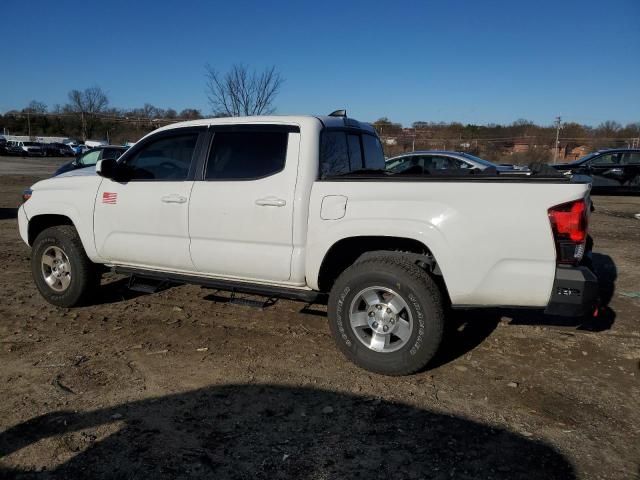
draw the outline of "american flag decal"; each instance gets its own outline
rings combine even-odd
[[[116,204],[117,200],[117,193],[111,192],[103,192],[102,199],[102,203],[107,204]]]

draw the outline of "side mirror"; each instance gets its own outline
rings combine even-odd
[[[111,179],[115,179],[116,175],[117,175],[118,165],[115,159],[105,159],[99,160],[96,164],[96,173],[101,176],[105,178]]]

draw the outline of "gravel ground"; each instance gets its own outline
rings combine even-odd
[[[127,291],[125,278],[105,275],[98,305],[66,310],[50,306],[38,295],[30,276],[29,249],[19,241],[14,211],[21,191],[65,160],[0,159],[0,237],[3,261],[0,275],[0,478],[298,478],[321,479],[365,478],[562,478],[640,479],[640,221],[632,217],[640,211],[640,197],[596,197],[591,229],[595,242],[595,259],[609,305],[595,319],[565,320],[527,311],[466,311],[453,314],[445,345],[426,371],[404,378],[381,377],[358,369],[339,355],[329,334],[324,307],[281,300],[263,309],[230,303],[228,293],[181,285],[149,296]]]

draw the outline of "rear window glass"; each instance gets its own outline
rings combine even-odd
[[[320,158],[320,170],[321,178],[348,173],[351,170],[349,160],[347,137],[345,132],[339,131],[325,131],[322,135]]]
[[[370,169],[385,169],[385,162],[384,155],[381,143],[379,139],[372,135],[365,135],[367,134],[361,136],[364,149],[365,164],[365,168]]]
[[[377,137],[365,133],[361,134],[337,130],[326,130],[322,133],[320,153],[320,178],[324,178],[339,175],[347,174],[353,171],[364,169],[385,169],[385,162],[381,144]]]

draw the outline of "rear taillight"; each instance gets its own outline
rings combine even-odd
[[[580,262],[584,254],[587,237],[588,219],[588,209],[586,199],[580,200],[559,205],[553,207],[548,210],[548,214],[550,221],[556,246],[557,258],[558,263],[563,263],[576,264]]]

